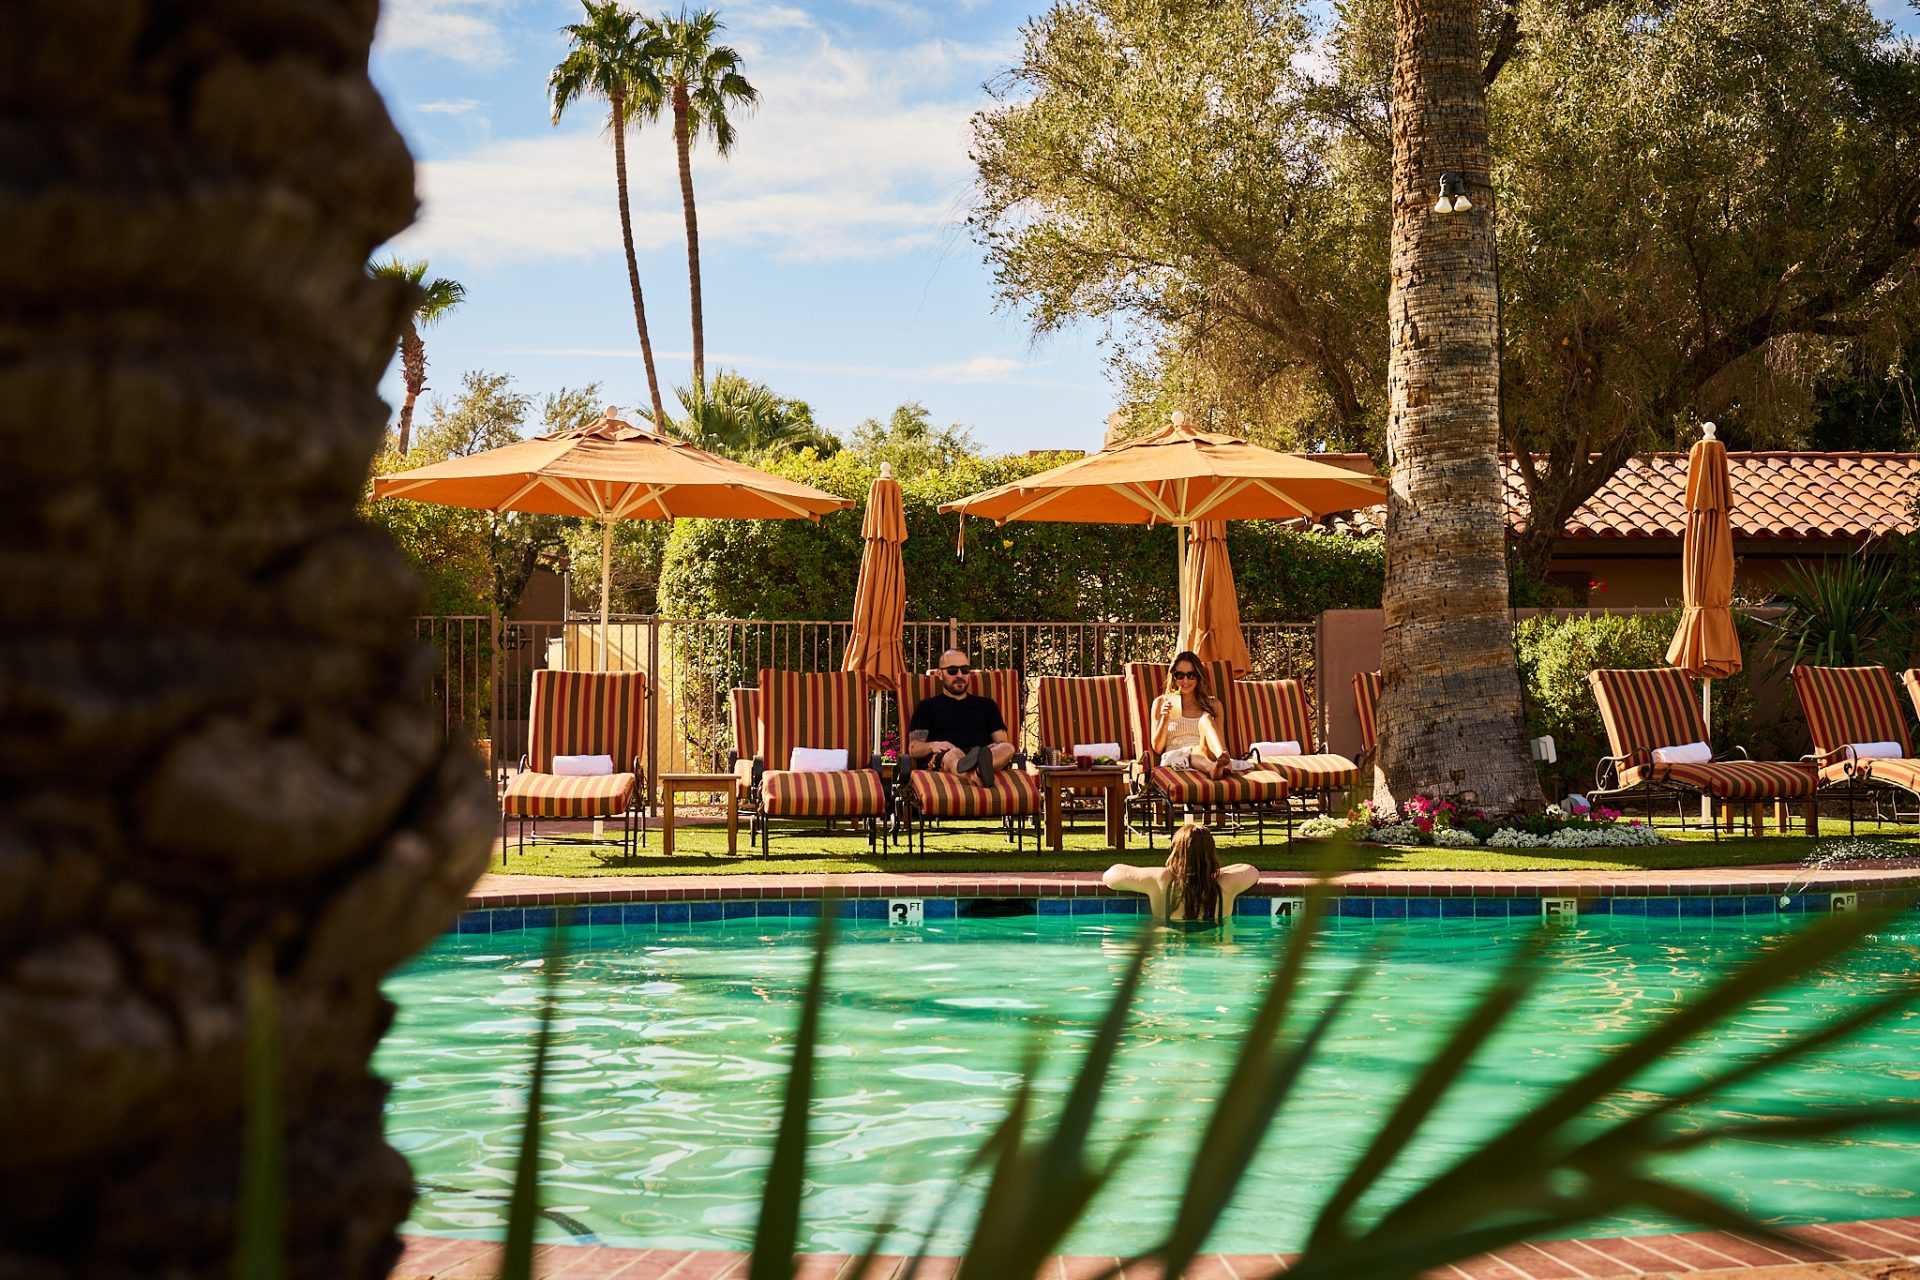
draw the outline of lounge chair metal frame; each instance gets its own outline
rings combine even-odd
[[[991,819],[998,822],[1006,839],[1024,853],[1026,829],[1031,829],[1036,856],[1041,850],[1041,795],[1026,771],[1029,761],[1021,747],[1024,679],[1013,669],[973,669],[968,678],[969,693],[991,695],[1001,704],[1011,695],[1011,708],[1000,706],[1015,750],[1007,774],[996,780],[996,787],[1007,786],[1021,791],[1021,807],[993,814],[928,813],[912,783],[913,774],[931,772],[926,766],[916,763],[906,749],[910,721],[916,706],[927,697],[939,696],[938,672],[906,676],[899,695],[900,742],[896,776],[895,811],[901,815],[910,853],[918,836],[918,853],[925,856],[927,832],[941,820]]]
[[[644,725],[651,693],[645,672],[574,672],[540,669],[533,672],[529,714],[529,751],[519,758],[519,771],[501,798],[501,853],[504,866],[511,848],[523,848],[530,840],[618,849],[618,856],[634,858],[647,838],[646,796],[649,783],[643,764]],[[608,754],[617,761],[626,757],[633,781],[623,804],[608,796],[604,804],[595,804],[592,797],[566,795],[568,788],[594,788],[591,777],[568,783],[547,771],[555,755]],[[538,824],[542,817],[555,821],[621,819],[618,841],[574,832],[540,833]],[[526,812],[528,807],[568,808],[567,813]],[[610,744],[613,750],[603,753],[583,748]],[[622,716],[621,697],[625,694],[624,725],[613,723]],[[509,842],[509,821],[518,824]]]

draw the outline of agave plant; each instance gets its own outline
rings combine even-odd
[[[1527,1239],[1562,1234],[1601,1217],[1639,1206],[1758,1239],[1780,1239],[1774,1231],[1732,1206],[1661,1176],[1659,1158],[1721,1139],[1807,1140],[1913,1115],[1886,1104],[1809,1116],[1702,1121],[1688,1111],[1755,1076],[1832,1045],[1920,999],[1911,989],[1869,1001],[1747,1059],[1706,1065],[1690,1085],[1667,1095],[1644,1085],[1644,1075],[1692,1040],[1846,951],[1892,917],[1863,911],[1820,919],[1755,957],[1542,1100],[1523,1103],[1498,1135],[1387,1206],[1378,1207],[1381,1179],[1418,1141],[1423,1128],[1478,1054],[1525,1001],[1554,952],[1558,930],[1544,927],[1506,963],[1414,1080],[1337,1186],[1326,1192],[1303,1252],[1286,1270],[1288,1280],[1400,1280]],[[1089,1150],[1093,1124],[1155,938],[1145,930],[1055,1120],[1043,1126],[1033,1115],[1034,1063],[1003,1118],[962,1175],[984,1186],[958,1280],[1006,1280],[1035,1274],[1129,1157],[1129,1141],[1102,1158]],[[1273,1142],[1273,1122],[1290,1104],[1305,1103],[1297,1088],[1323,1039],[1366,980],[1367,965],[1316,1012],[1300,1008],[1301,980],[1325,914],[1328,890],[1313,888],[1244,1036],[1220,1098],[1204,1122],[1179,1203],[1154,1249],[1121,1264],[1149,1263],[1163,1276],[1179,1276],[1203,1247],[1255,1157]],[[822,917],[754,1243],[751,1280],[791,1280],[802,1217],[808,1119],[835,923]],[[541,1088],[550,1037],[551,996],[541,1026],[501,1279],[530,1280]],[[873,1277],[888,1240],[877,1234],[852,1275]],[[914,1276],[944,1209],[902,1275]]]
[[[1787,651],[1791,662],[1827,666],[1857,666],[1897,659],[1903,646],[1899,625],[1913,605],[1912,588],[1894,562],[1855,555],[1836,561],[1822,561],[1812,567],[1796,564],[1789,568],[1786,589],[1779,594],[1787,612],[1776,624],[1775,648]]]

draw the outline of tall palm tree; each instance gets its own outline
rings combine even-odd
[[[368,275],[368,257],[413,217],[414,167],[366,71],[377,5],[279,0],[220,6],[127,0],[104,41],[101,9],[82,5],[10,6],[9,46],[45,54],[14,61],[0,131],[47,141],[0,202],[8,392],[0,401],[9,580],[46,586],[0,593],[0,759],[9,799],[0,828],[0,1276],[231,1275],[251,955],[277,1013],[287,1276],[383,1277],[396,1261],[413,1178],[382,1134],[383,1085],[369,1059],[391,1016],[381,978],[448,925],[488,857],[488,790],[472,752],[443,743],[426,698],[430,661],[410,626],[417,585],[389,544],[364,534],[353,514],[367,466],[389,424],[376,388],[414,299],[406,285]],[[84,402],[87,430],[49,434],[45,425]]]
[[[549,77],[552,124],[558,125],[567,107],[582,97],[595,97],[609,103],[607,127],[613,142],[621,229],[638,333],[656,425],[664,430],[667,420],[653,354],[633,240],[626,158],[626,132],[633,120],[657,118],[663,89],[653,71],[652,27],[643,26],[614,0],[582,0],[587,20],[561,28],[571,43],[570,51]]]
[[[740,57],[732,47],[714,44],[714,38],[724,27],[714,10],[703,10],[690,16],[684,8],[677,16],[665,16],[651,24],[657,76],[671,104],[689,261],[694,393],[704,397],[704,331],[698,230],[690,161],[692,142],[704,134],[722,157],[729,155],[737,135],[728,110],[751,110],[760,94],[739,72]],[[648,114],[658,113],[657,104]]]
[[[1500,812],[1539,806],[1541,789],[1528,752],[1510,625],[1499,435],[1498,287],[1478,4],[1473,0],[1395,0],[1389,390],[1389,490],[1378,790],[1390,801],[1425,793]],[[1463,174],[1470,209],[1435,211],[1443,173]]]
[[[410,452],[412,418],[417,398],[426,387],[427,358],[420,330],[435,324],[465,301],[464,286],[450,278],[438,277],[427,281],[428,264],[424,261],[408,263],[395,256],[371,265],[371,273],[378,277],[403,280],[419,291],[415,305],[404,321],[399,343],[405,394],[399,418],[397,450],[403,456]]]

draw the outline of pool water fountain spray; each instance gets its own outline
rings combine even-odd
[[[1802,868],[1807,877],[1798,887],[1803,891],[1810,887],[1815,873],[1830,870],[1868,867],[1891,868],[1911,865],[1920,867],[1920,854],[1887,841],[1857,838],[1847,838],[1815,846],[1803,861]],[[1782,908],[1789,906],[1795,889],[1791,882],[1778,901]]]

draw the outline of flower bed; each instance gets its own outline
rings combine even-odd
[[[1506,849],[1654,846],[1667,842],[1655,829],[1639,820],[1623,820],[1619,811],[1590,805],[1583,796],[1569,796],[1563,804],[1550,806],[1542,813],[1491,819],[1480,811],[1464,812],[1449,801],[1417,796],[1398,806],[1380,806],[1367,800],[1346,819],[1318,816],[1302,824],[1297,833],[1303,838],[1314,839],[1349,834],[1366,843],[1403,846],[1484,847]]]

